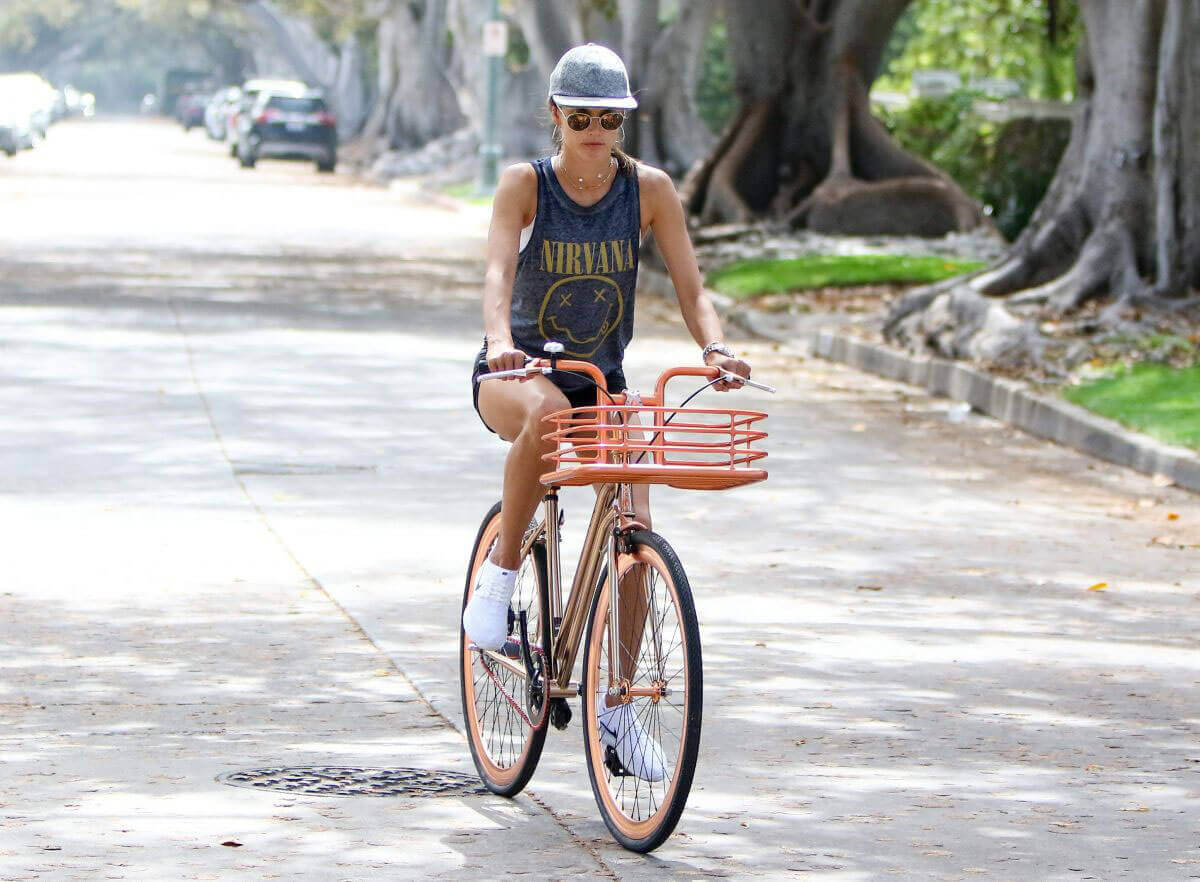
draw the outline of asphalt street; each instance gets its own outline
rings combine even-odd
[[[424,193],[411,182],[384,188],[274,160],[244,171],[215,143],[163,121],[102,118],[59,125],[40,149],[0,163],[0,509],[5,567],[0,602],[0,880],[546,878],[1168,880],[1200,878],[1200,499],[1167,485],[1031,438],[911,389],[730,334],[777,396],[739,391],[739,402],[769,410],[768,482],[726,493],[655,491],[655,526],[678,550],[696,593],[706,663],[704,733],[693,796],[674,837],[650,857],[627,854],[610,840],[591,798],[578,727],[551,733],[539,771],[522,796],[312,796],[231,786],[220,777],[244,770],[322,766],[471,773],[457,694],[457,618],[467,557],[481,517],[498,495],[504,445],[483,429],[470,406],[468,376],[481,333],[478,297],[487,208]],[[660,369],[698,357],[670,303],[642,297],[626,375],[648,388]],[[590,510],[587,490],[565,491],[568,563]]]

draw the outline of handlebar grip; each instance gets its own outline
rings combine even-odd
[[[475,378],[476,383],[480,383],[485,380],[500,379],[511,377],[515,377],[528,376],[532,373],[542,370],[541,368],[536,368],[531,365],[527,365],[521,368],[505,371],[491,372],[477,375]]]

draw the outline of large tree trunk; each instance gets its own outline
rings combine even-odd
[[[578,4],[559,0],[517,0],[514,5],[512,20],[520,29],[529,48],[532,65],[542,73],[543,92],[558,58],[568,49],[584,41],[583,23]]]
[[[659,24],[660,0],[618,0],[613,15],[593,4],[564,2],[560,0],[516,0],[512,18],[530,47],[531,69],[523,73],[524,80],[517,95],[537,106],[536,120],[545,133],[542,142],[548,142],[549,132],[544,109],[546,87],[551,72],[562,52],[585,41],[599,42],[619,52],[626,65],[639,106],[623,133],[625,150],[678,176],[706,153],[714,140],[699,116],[694,98],[703,44],[710,26],[716,0],[691,0],[680,4],[679,14],[665,27]]]
[[[466,123],[457,92],[446,75],[449,51],[446,45],[447,21],[446,0],[426,0],[422,5],[400,0],[386,0],[380,19],[378,34],[379,72],[377,101],[364,129],[364,142],[369,143],[382,139],[384,149],[413,149],[455,131]]]
[[[632,124],[627,132],[627,149],[648,163],[663,168],[675,177],[680,176],[706,155],[716,140],[699,115],[695,97],[705,41],[712,23],[717,0],[692,0],[681,5],[677,17],[664,28],[658,26],[659,3],[626,0],[621,6],[624,58],[631,74],[632,86],[639,101],[639,109],[631,116]]]
[[[895,305],[885,330],[891,339],[914,348],[930,348],[946,356],[1008,361],[1035,359],[1043,347],[1032,319],[1066,314],[1094,296],[1111,295],[1115,301],[1101,320],[1116,323],[1128,305],[1190,309],[1198,298],[1184,299],[1200,282],[1200,63],[1193,41],[1200,28],[1200,0],[1082,0],[1087,38],[1079,50],[1077,102],[1072,136],[1051,187],[1028,227],[999,264],[974,276],[912,291]]]
[[[828,233],[911,233],[934,235],[971,228],[985,222],[979,206],[940,170],[901,149],[871,114],[867,95],[893,27],[911,0],[762,0],[752,3],[726,2],[725,11],[741,110],[709,156],[690,173],[682,191],[688,209],[704,223],[772,218]]]

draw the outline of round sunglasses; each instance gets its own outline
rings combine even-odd
[[[619,129],[623,123],[625,116],[623,112],[614,110],[606,111],[599,114],[591,114],[585,111],[579,110],[568,111],[560,106],[559,110],[564,114],[567,125],[574,131],[584,131],[590,127],[592,119],[599,119],[601,127],[606,130],[611,131]]]

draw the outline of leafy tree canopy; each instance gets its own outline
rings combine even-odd
[[[960,74],[964,80],[999,77],[1020,83],[1029,97],[1051,100],[1071,100],[1074,87],[1074,56],[1082,25],[1077,0],[917,0],[898,23],[877,88],[895,91],[909,91],[914,71],[929,69],[950,69]]]

